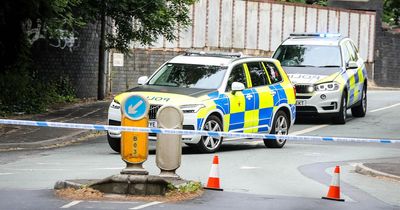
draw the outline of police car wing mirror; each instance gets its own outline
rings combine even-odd
[[[138,84],[141,85],[145,85],[148,79],[148,77],[146,76],[142,76],[138,78]]]
[[[231,86],[231,89],[234,95],[237,91],[241,91],[245,89],[245,87],[243,83],[237,82],[233,82]]]
[[[357,62],[353,61],[349,61],[346,66],[346,69],[357,69],[358,67],[358,66]]]

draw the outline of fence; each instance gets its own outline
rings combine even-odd
[[[163,49],[212,48],[267,51],[268,52],[274,51],[282,41],[288,37],[290,33],[299,32],[316,32],[339,33],[352,39],[360,50],[361,56],[368,62],[373,62],[373,57],[375,26],[375,12],[348,10],[343,9],[318,6],[257,0],[248,1],[244,0],[200,0],[195,3],[190,10],[192,19],[192,25],[185,30],[179,27],[177,29],[180,35],[178,40],[173,42],[168,42],[164,38],[160,38],[153,46],[134,46],[137,48]]]

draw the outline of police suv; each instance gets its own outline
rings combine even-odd
[[[149,127],[157,127],[156,114],[159,108],[166,104],[178,106],[184,114],[183,129],[250,133],[267,133],[287,135],[290,127],[295,122],[295,90],[293,86],[277,60],[269,58],[251,57],[244,57],[240,54],[230,53],[219,53],[187,52],[186,54],[175,57],[164,64],[150,77],[144,76],[138,79],[139,86],[127,91],[137,93],[147,97],[150,104],[149,119]],[[222,142],[235,139],[218,137],[191,135],[183,135],[182,140],[185,144],[196,147],[202,152],[214,152],[218,150]],[[121,116],[120,103],[127,93],[123,93],[116,96],[110,105],[108,115],[109,125],[120,125]],[[108,131],[108,141],[112,149],[118,152],[120,151],[120,132]],[[264,140],[265,146],[279,148],[284,146],[286,140],[278,138],[274,140]],[[150,139],[155,139],[155,134],[150,134]]]
[[[346,120],[347,109],[351,108],[353,117],[365,117],[367,106],[367,73],[363,59],[361,58],[355,45],[351,39],[343,37],[339,34],[316,34],[293,34],[280,45],[274,53],[273,58],[278,59],[296,88],[296,99],[297,115],[320,115],[332,117],[334,123],[341,124],[345,124]]]

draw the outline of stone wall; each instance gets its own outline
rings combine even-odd
[[[400,87],[400,34],[394,34],[390,32],[385,31],[380,33],[378,37],[379,41],[377,41],[375,56],[376,60],[375,61],[375,69],[373,77],[375,84],[379,86],[396,87]]]
[[[44,39],[40,39],[34,42],[33,51],[34,60],[40,71],[39,73],[43,75],[49,80],[61,77],[68,77],[76,91],[77,97],[82,98],[96,97],[97,95],[98,72],[99,32],[99,25],[94,24],[90,24],[78,31],[78,33],[73,37],[57,40],[45,41]]]

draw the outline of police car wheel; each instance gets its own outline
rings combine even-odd
[[[284,135],[287,135],[289,131],[289,123],[287,114],[284,111],[280,110],[275,114],[274,120],[270,134]],[[280,138],[275,140],[269,139],[263,139],[264,143],[267,148],[281,148],[285,145],[286,141],[286,139],[282,138]]]
[[[346,123],[347,113],[347,95],[345,91],[342,96],[341,102],[341,106],[339,112],[338,112],[336,117],[334,117],[333,122],[336,124],[344,124]]]
[[[118,153],[120,153],[121,147],[121,142],[120,138],[115,138],[111,137],[107,132],[107,137],[109,145],[111,148],[113,150]]]
[[[200,152],[207,153],[212,153],[218,150],[221,145],[222,141],[222,137],[221,137],[202,136],[198,144],[197,143],[197,147]],[[204,125],[203,130],[208,131],[212,131],[221,132],[222,130],[222,124],[221,120],[217,117],[213,115],[212,115],[207,118],[207,119]]]
[[[367,109],[367,93],[366,86],[363,87],[362,98],[359,105],[356,106],[351,109],[352,115],[355,117],[365,117]]]

